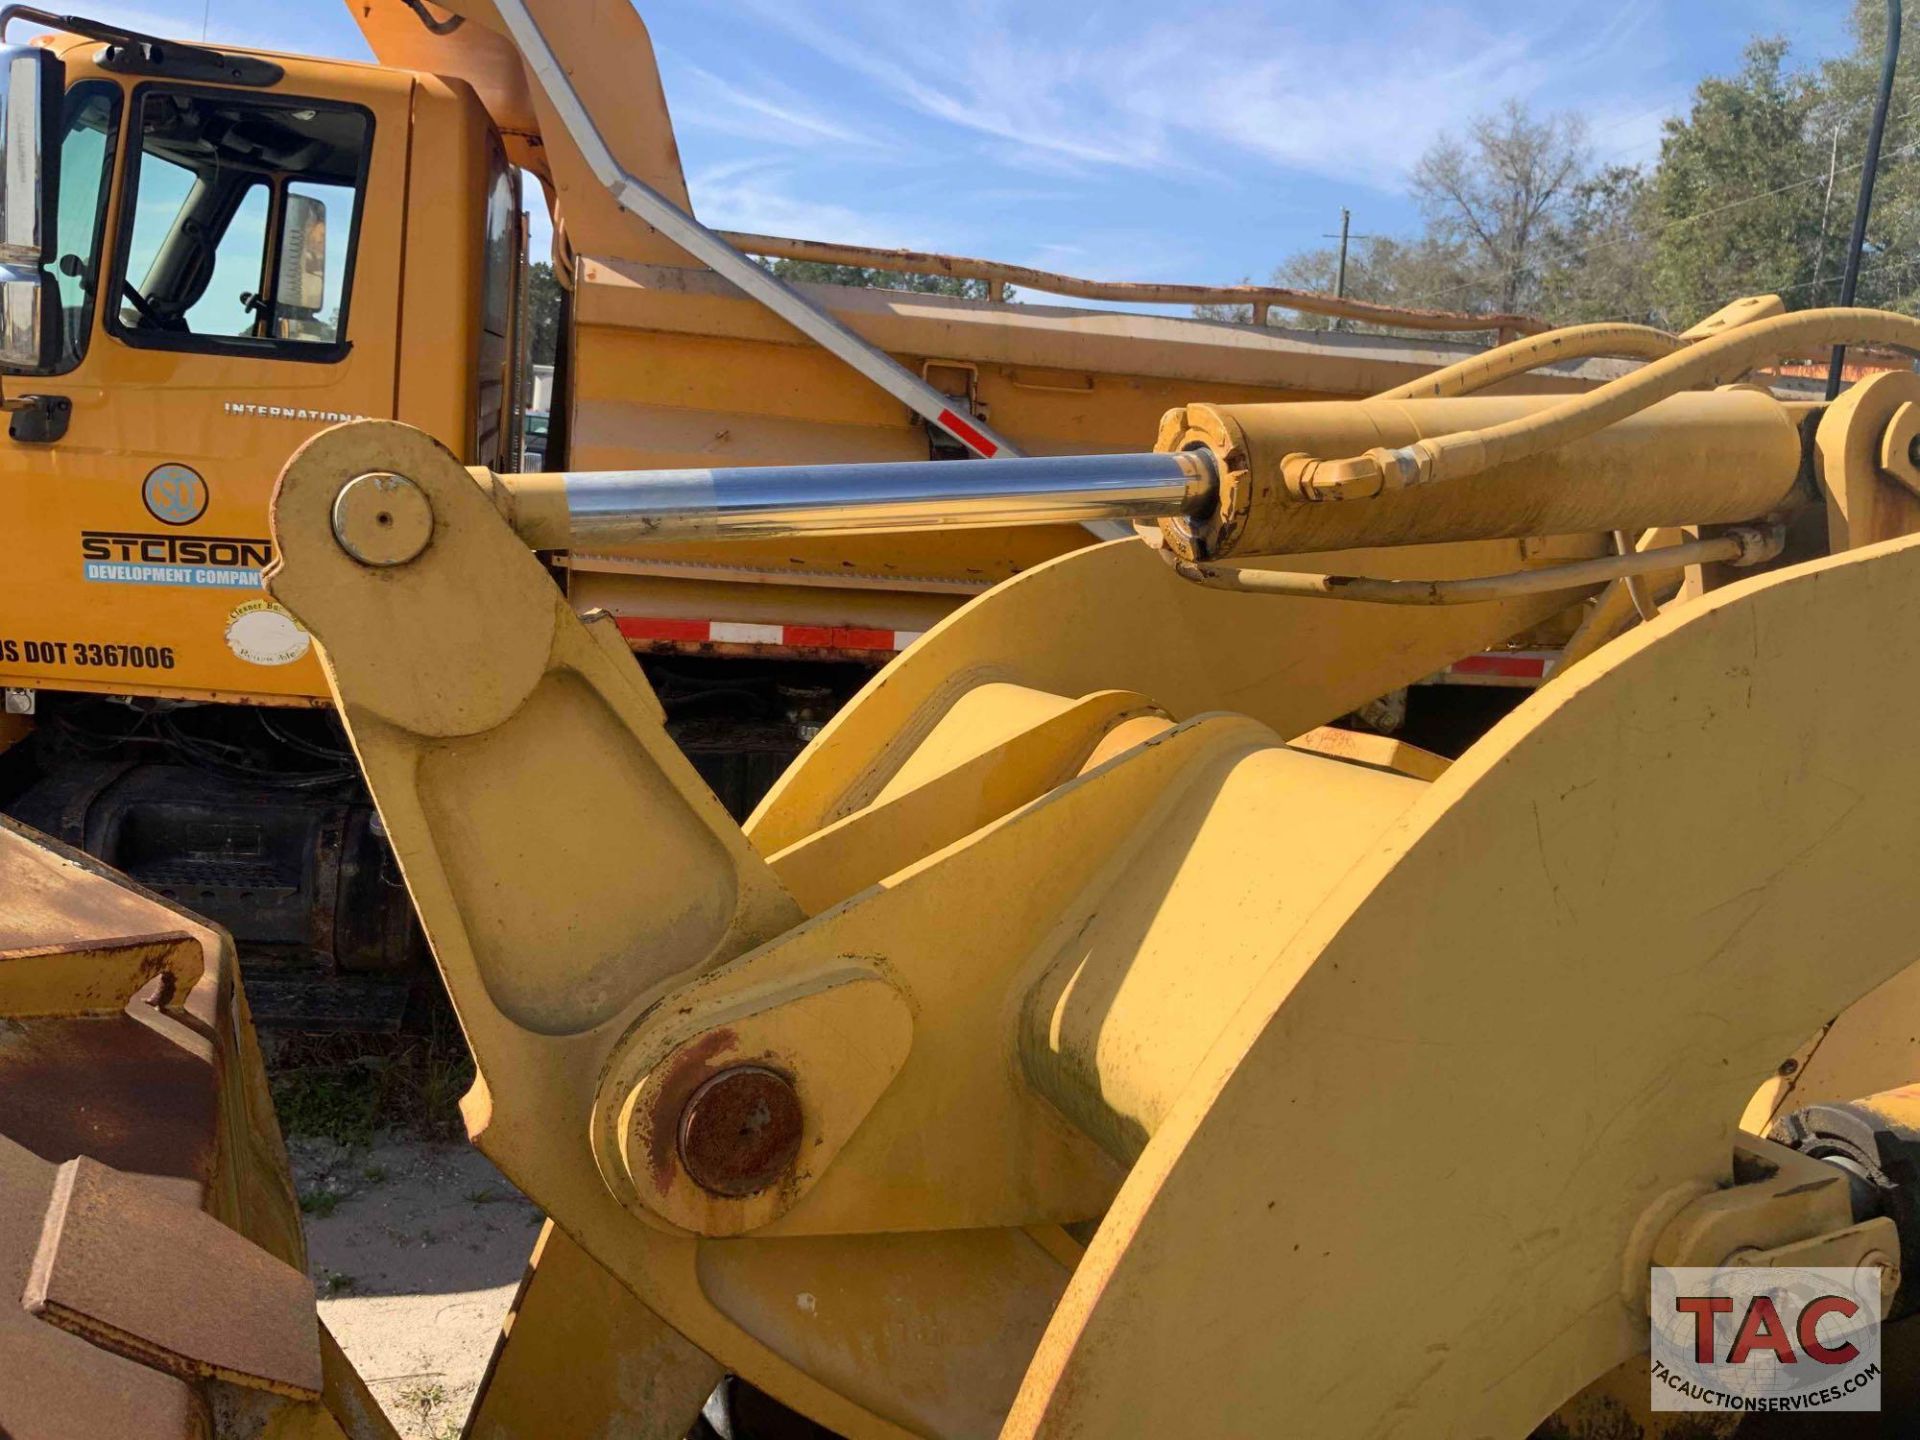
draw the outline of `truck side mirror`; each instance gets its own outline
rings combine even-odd
[[[279,272],[276,290],[276,311],[297,311],[310,318],[325,305],[326,274],[327,208],[324,200],[290,193],[286,198],[283,222]]]
[[[0,46],[0,364],[19,369],[43,369],[57,354],[60,307],[45,266],[52,262],[57,244],[57,211],[61,118],[65,87],[65,64],[47,49],[29,46]]]
[[[60,350],[60,327],[63,311],[54,279],[44,271],[11,265],[0,265],[0,365],[20,371],[41,371],[53,364]]]

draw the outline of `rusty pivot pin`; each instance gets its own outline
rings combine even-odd
[[[691,1093],[680,1114],[678,1140],[680,1159],[688,1175],[708,1193],[739,1199],[759,1192],[776,1183],[791,1168],[801,1145],[803,1118],[799,1097],[791,1080],[780,1072],[760,1065],[735,1065],[709,1077]]]

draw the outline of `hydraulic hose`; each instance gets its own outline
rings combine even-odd
[[[1780,526],[1740,526],[1713,538],[1497,575],[1452,579],[1396,579],[1351,575],[1277,571],[1189,562],[1166,555],[1178,575],[1201,585],[1244,593],[1303,598],[1342,599],[1375,603],[1430,606],[1485,603],[1534,594],[1593,589],[1617,579],[1629,579],[1682,566],[1718,562],[1740,567],[1762,563],[1780,554],[1785,536]]]
[[[1897,67],[1903,26],[1901,0],[1886,0],[1886,33],[1881,74],[1863,163],[1840,298],[1840,306],[1852,306],[1855,300],[1882,143]],[[1831,355],[1825,397],[1829,402],[1837,398],[1843,376],[1845,345],[1835,345]]]
[[[1404,489],[1466,478],[1502,464],[1523,460],[1586,437],[1684,390],[1729,383],[1764,362],[1823,346],[1853,342],[1876,343],[1920,356],[1920,320],[1883,311],[1860,308],[1827,308],[1771,317],[1701,340],[1588,393],[1502,424],[1424,439],[1396,448],[1378,447],[1356,456],[1327,460],[1302,454],[1290,457],[1286,469],[1287,488],[1300,500],[1362,499]]]
[[[1621,323],[1596,323],[1571,326],[1524,338],[1471,357],[1375,396],[1380,399],[1448,398],[1472,394],[1514,376],[1557,362],[1603,357],[1658,360],[1686,346],[1683,338],[1651,326]]]

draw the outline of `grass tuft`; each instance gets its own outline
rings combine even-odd
[[[436,1415],[448,1405],[450,1397],[442,1384],[436,1381],[406,1386],[399,1391],[396,1398],[401,1407],[418,1417],[418,1432],[434,1440],[456,1440],[461,1427],[458,1419],[450,1417],[441,1418],[436,1424]]]
[[[358,1283],[353,1275],[322,1266],[322,1288],[324,1296],[330,1298],[354,1289]]]
[[[271,1063],[271,1091],[283,1131],[289,1137],[321,1137],[353,1150],[368,1147],[381,1132],[390,1130],[434,1140],[465,1138],[457,1103],[475,1075],[472,1062],[457,1031],[444,1034],[389,1036],[331,1035],[279,1036]]]

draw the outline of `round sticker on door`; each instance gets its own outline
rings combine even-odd
[[[277,666],[292,663],[307,655],[312,638],[286,610],[269,600],[251,600],[232,611],[225,633],[227,647],[241,660],[261,666]]]
[[[168,463],[156,467],[145,478],[142,489],[143,500],[150,514],[161,523],[174,526],[187,525],[200,518],[206,511],[210,499],[208,485],[196,471],[182,464]]]

